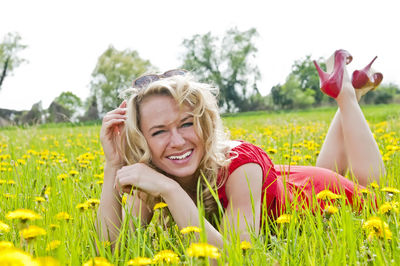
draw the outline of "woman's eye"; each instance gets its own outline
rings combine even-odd
[[[193,122],[189,122],[182,124],[181,128],[182,127],[188,127],[193,126]]]
[[[158,130],[160,131],[157,131],[151,134],[153,135],[150,136],[156,136],[166,131],[162,130]]]

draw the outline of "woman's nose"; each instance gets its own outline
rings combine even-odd
[[[173,146],[180,146],[185,144],[185,140],[181,134],[177,130],[173,130],[171,136],[170,144]]]

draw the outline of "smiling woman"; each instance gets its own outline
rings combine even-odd
[[[104,117],[100,135],[105,156],[104,181],[98,215],[97,229],[101,239],[113,241],[117,239],[122,219],[133,216],[140,217],[144,224],[152,217],[154,202],[149,199],[160,198],[165,202],[174,220],[180,229],[190,226],[199,226],[200,221],[197,198],[202,199],[205,212],[204,224],[208,242],[219,247],[223,246],[224,238],[213,224],[228,225],[238,231],[241,240],[250,240],[250,232],[259,232],[261,218],[265,214],[274,219],[284,212],[288,202],[299,201],[309,206],[314,206],[315,195],[325,190],[345,195],[351,205],[356,194],[357,185],[339,174],[351,167],[361,185],[365,185],[374,180],[379,181],[380,174],[384,169],[378,148],[357,102],[356,94],[345,71],[346,53],[340,50],[334,54],[342,60],[335,59],[335,75],[331,75],[332,84],[341,84],[334,88],[339,110],[333,121],[315,167],[307,166],[275,166],[264,150],[248,142],[229,140],[224,132],[219,114],[214,88],[207,84],[198,83],[185,71],[166,72],[172,75],[151,75],[151,80],[143,85],[138,80],[149,80],[142,76],[133,83],[142,85],[127,91],[127,100]],[[224,210],[222,220],[215,220],[218,204],[211,194],[210,187],[216,191]],[[129,214],[124,216],[121,206],[121,192],[129,193],[135,189],[127,201]],[[197,193],[197,183],[202,187],[201,198]],[[324,202],[318,202],[318,207],[324,207]]]

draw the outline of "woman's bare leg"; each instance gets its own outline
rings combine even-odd
[[[355,91],[352,85],[346,69],[344,77],[342,90],[336,99],[339,109],[335,116],[327,135],[325,142],[321,150],[320,155],[317,161],[317,166],[328,168],[332,170],[346,171],[338,166],[342,162],[337,156],[344,152],[347,159],[350,170],[357,179],[360,184],[365,186],[372,181],[379,181],[380,176],[385,174],[385,170],[381,155],[377,144],[368,125],[360,107],[358,101]],[[332,161],[329,167],[329,156]],[[342,134],[343,139],[339,138]]]
[[[332,170],[342,175],[346,173],[348,166],[348,160],[346,151],[345,146],[343,133],[342,128],[342,124],[340,116],[340,109],[338,109],[331,123],[324,141],[317,159],[316,166],[321,167]],[[334,54],[326,60],[327,72],[330,73],[333,71],[334,61]]]
[[[355,91],[352,85],[346,69],[343,82],[343,87],[336,100],[339,106],[345,146],[347,155],[349,162],[349,168],[358,180],[360,184],[365,186],[369,183],[373,181],[379,182],[380,176],[385,174],[385,167],[377,144],[359,105]]]
[[[332,170],[344,176],[348,168],[348,160],[346,151],[345,146],[340,115],[340,110],[338,110],[335,115],[332,121],[322,146],[316,162],[316,166],[321,167]]]

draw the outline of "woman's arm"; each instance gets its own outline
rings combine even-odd
[[[175,181],[165,176],[144,164],[138,163],[123,168],[117,172],[116,184],[118,191],[128,192],[133,186],[155,197],[161,196],[167,204],[175,222],[180,229],[189,226],[199,226],[199,212],[197,207],[191,198],[183,188]],[[223,217],[223,221],[233,225],[236,230],[240,230],[241,239],[245,240],[249,240],[250,236],[247,229],[247,224],[255,229],[258,234],[259,227],[261,199],[262,173],[261,167],[257,164],[246,164],[236,169],[231,175],[228,180],[226,190],[229,200],[228,209]],[[208,242],[220,248],[223,248],[223,238],[220,232],[215,228],[204,218],[205,228]],[[250,196],[250,190],[253,196],[255,213],[253,214]],[[238,223],[236,217],[237,213],[240,218]]]
[[[251,163],[240,166],[231,174],[226,184],[226,192],[229,200],[228,207],[224,215],[221,225],[227,224],[232,230],[239,230],[240,240],[250,240],[250,235],[248,230],[248,226],[253,229],[257,233],[259,232],[260,218],[261,195],[262,181],[262,171],[260,165]],[[179,228],[190,226],[199,226],[199,213],[197,207],[189,196],[178,183],[174,186],[171,186],[162,196],[167,204],[172,215]],[[220,232],[216,229],[204,218],[208,242],[220,248],[223,248],[223,238]],[[253,213],[250,194],[251,192],[254,204],[254,211]],[[239,221],[237,218],[239,214]]]
[[[228,232],[233,229],[236,233],[239,230],[240,239],[250,241],[249,229],[253,230],[258,235],[260,225],[261,195],[263,175],[261,167],[257,164],[253,163],[248,163],[237,168],[229,177],[226,183],[226,193],[228,200],[228,205],[221,224],[221,228],[226,225],[228,226]],[[254,212],[252,205],[254,202]]]
[[[175,222],[178,226],[181,229],[188,226],[195,226],[200,227],[199,211],[197,207],[191,198],[186,192],[179,184],[175,182],[175,184],[173,184],[163,193],[161,195],[164,200],[168,205],[169,210],[171,213]],[[223,246],[223,240],[222,236],[219,231],[215,228],[203,217],[207,236],[207,242],[217,247],[222,248]]]
[[[121,199],[119,191],[115,187],[115,180],[117,173],[123,166],[123,159],[119,151],[120,150],[119,146],[121,142],[121,133],[124,129],[124,123],[126,119],[126,103],[125,101],[116,109],[111,111],[104,116],[100,133],[100,138],[105,157],[104,176],[104,181],[102,189],[99,208],[97,214],[96,229],[101,241],[108,241],[113,242],[117,239],[123,216],[122,217]],[[132,215],[140,217],[145,220],[149,215],[147,208],[140,208],[144,205],[141,199],[136,199],[138,192],[133,195],[134,199],[134,204],[130,209]]]
[[[117,238],[119,233],[119,229],[121,224],[121,198],[118,191],[114,187],[115,178],[118,168],[105,164],[104,169],[104,177],[100,201],[99,207],[97,213],[96,229],[98,234],[101,241],[107,241],[114,242]]]

